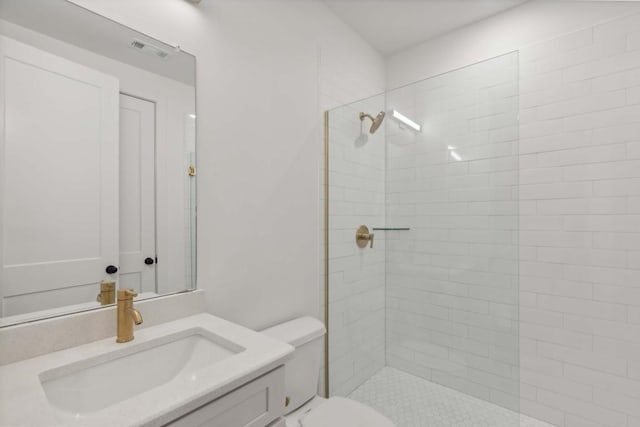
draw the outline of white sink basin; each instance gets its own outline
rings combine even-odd
[[[40,380],[48,401],[55,409],[76,417],[89,413],[98,411],[177,379],[184,384],[198,382],[198,374],[203,370],[246,349],[210,332],[200,328],[193,328],[171,335],[165,336],[136,345],[135,341],[119,350],[103,355],[46,371],[40,374]]]
[[[0,366],[0,426],[135,427],[156,427],[172,422],[199,407],[209,403],[279,367],[293,351],[293,347],[264,335],[206,313],[201,313],[172,321],[136,330],[135,341],[119,345],[112,337]]]

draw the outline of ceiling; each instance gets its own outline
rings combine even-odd
[[[348,25],[354,29],[370,44],[384,55],[388,55],[433,38],[503,11],[523,3],[528,0],[324,0],[331,10]]]
[[[195,57],[182,51],[176,51],[174,47],[152,38],[97,14],[66,0],[0,0],[0,26],[4,20],[58,40],[135,67],[185,83],[191,86],[195,85]],[[134,39],[154,46],[171,54],[164,59],[144,54],[129,46]],[[72,53],[68,59],[75,60]],[[45,49],[44,45],[39,45],[41,49]],[[62,52],[57,52],[62,56]]]

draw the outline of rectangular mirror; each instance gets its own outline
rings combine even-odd
[[[176,48],[64,0],[0,0],[0,326],[112,305],[118,287],[133,288],[141,299],[195,289],[195,152],[196,146],[195,57]]]

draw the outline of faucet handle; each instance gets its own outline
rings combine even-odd
[[[359,248],[365,248],[369,242],[371,248],[373,248],[374,238],[374,233],[370,233],[368,227],[362,224],[356,231],[356,243]]]
[[[125,289],[124,292],[125,296],[137,297],[138,295],[139,294],[132,289]]]
[[[139,294],[132,289],[119,289],[118,292],[118,300],[132,299],[132,298],[137,296]]]

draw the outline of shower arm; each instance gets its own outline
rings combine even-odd
[[[364,121],[364,118],[369,118],[372,122],[375,121],[375,118],[369,114],[368,114],[361,112],[359,115],[360,120],[361,122]]]

